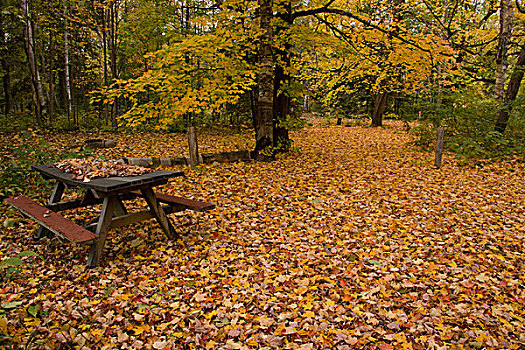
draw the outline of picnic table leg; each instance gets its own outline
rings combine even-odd
[[[91,267],[98,266],[100,263],[103,253],[104,247],[108,232],[111,226],[112,219],[115,214],[115,211],[118,206],[118,200],[116,196],[104,197],[100,218],[98,222],[97,228],[95,233],[98,235],[98,239],[91,245],[90,253],[87,264]]]
[[[88,189],[85,194],[81,204],[82,207],[86,207],[87,206],[96,204],[96,197],[92,190],[90,189]]]
[[[57,181],[55,185],[52,193],[48,201],[48,204],[59,203],[63,195],[65,188],[65,186],[63,182]],[[35,236],[36,239],[40,239],[44,236],[50,236],[54,234],[49,230],[42,226],[40,226],[40,227],[36,233]]]
[[[178,235],[171,223],[169,218],[166,215],[155,195],[151,188],[145,188],[140,190],[149,207],[152,213],[161,227],[165,233],[168,239],[177,239]]]
[[[122,216],[128,214],[128,212],[123,202],[119,197],[117,200],[117,206],[115,210],[115,216]]]

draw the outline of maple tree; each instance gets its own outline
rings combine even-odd
[[[524,340],[523,243],[525,199],[524,166],[517,157],[464,168],[448,153],[440,170],[432,169],[433,153],[420,152],[410,143],[414,137],[402,131],[402,123],[385,121],[385,128],[352,127],[344,128],[327,125],[325,120],[310,120],[313,126],[291,132],[296,148],[272,162],[224,163],[202,166],[162,187],[159,191],[209,200],[218,204],[213,212],[176,214],[174,224],[183,237],[178,242],[166,242],[154,221],[110,231],[106,264],[93,270],[84,267],[87,246],[66,245],[54,240],[33,241],[27,238],[38,227],[29,220],[18,220],[18,225],[3,228],[0,247],[0,345],[20,347],[163,348],[418,349],[520,349]],[[95,150],[95,156],[112,159],[145,155],[184,155],[186,146],[183,135],[151,133],[116,134],[110,136],[118,142],[117,148]],[[206,151],[219,152],[231,140],[231,147],[253,146],[253,137],[247,132],[241,140],[224,135],[202,133],[200,143]],[[57,150],[75,142],[83,133],[37,133],[34,138],[46,138]],[[96,209],[66,213],[72,220],[89,222],[96,216]],[[19,217],[3,206],[0,220]]]

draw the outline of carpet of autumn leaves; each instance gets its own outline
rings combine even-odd
[[[445,155],[442,169],[433,169],[433,154],[420,152],[410,145],[411,136],[394,123],[384,128],[315,126],[294,132],[295,150],[270,163],[253,162],[205,165],[195,170],[185,169],[186,177],[173,179],[159,191],[217,203],[217,209],[204,213],[183,212],[171,216],[182,238],[175,242],[166,241],[153,220],[111,231],[105,252],[105,261],[101,267],[87,270],[85,264],[89,248],[47,239],[36,241],[30,238],[37,226],[25,219],[18,227],[4,229],[1,235],[0,259],[28,250],[34,251],[44,258],[26,257],[19,275],[0,279],[0,302],[22,302],[15,308],[0,310],[2,345],[13,343],[15,347],[97,349],[252,349],[523,349],[525,345],[525,282],[524,253],[525,219],[525,169],[518,158],[466,167],[458,165],[451,155]],[[95,152],[108,158],[147,156],[175,157],[185,155],[185,135],[141,134],[134,135],[103,135],[118,141],[118,147]],[[251,147],[251,135],[198,135],[202,153]],[[96,208],[66,213],[73,220],[88,220],[96,215]],[[48,136],[52,142],[61,145],[74,142],[78,133]],[[3,206],[2,221],[10,210]]]

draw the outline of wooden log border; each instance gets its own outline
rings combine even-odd
[[[133,165],[157,167],[160,166],[191,165],[190,157],[169,158],[145,157],[143,158],[123,158],[124,163]],[[232,152],[225,152],[213,154],[199,154],[199,164],[206,164],[231,162],[242,161],[248,161],[252,160],[252,155],[250,151],[236,151]]]
[[[84,141],[85,146],[89,148],[95,149],[96,148],[110,148],[115,147],[117,143],[113,140],[93,139],[89,139]]]

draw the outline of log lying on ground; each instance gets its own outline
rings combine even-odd
[[[95,149],[96,148],[111,148],[116,146],[116,141],[112,140],[92,139],[88,139],[90,140],[85,140],[84,144],[85,142],[86,147]]]

